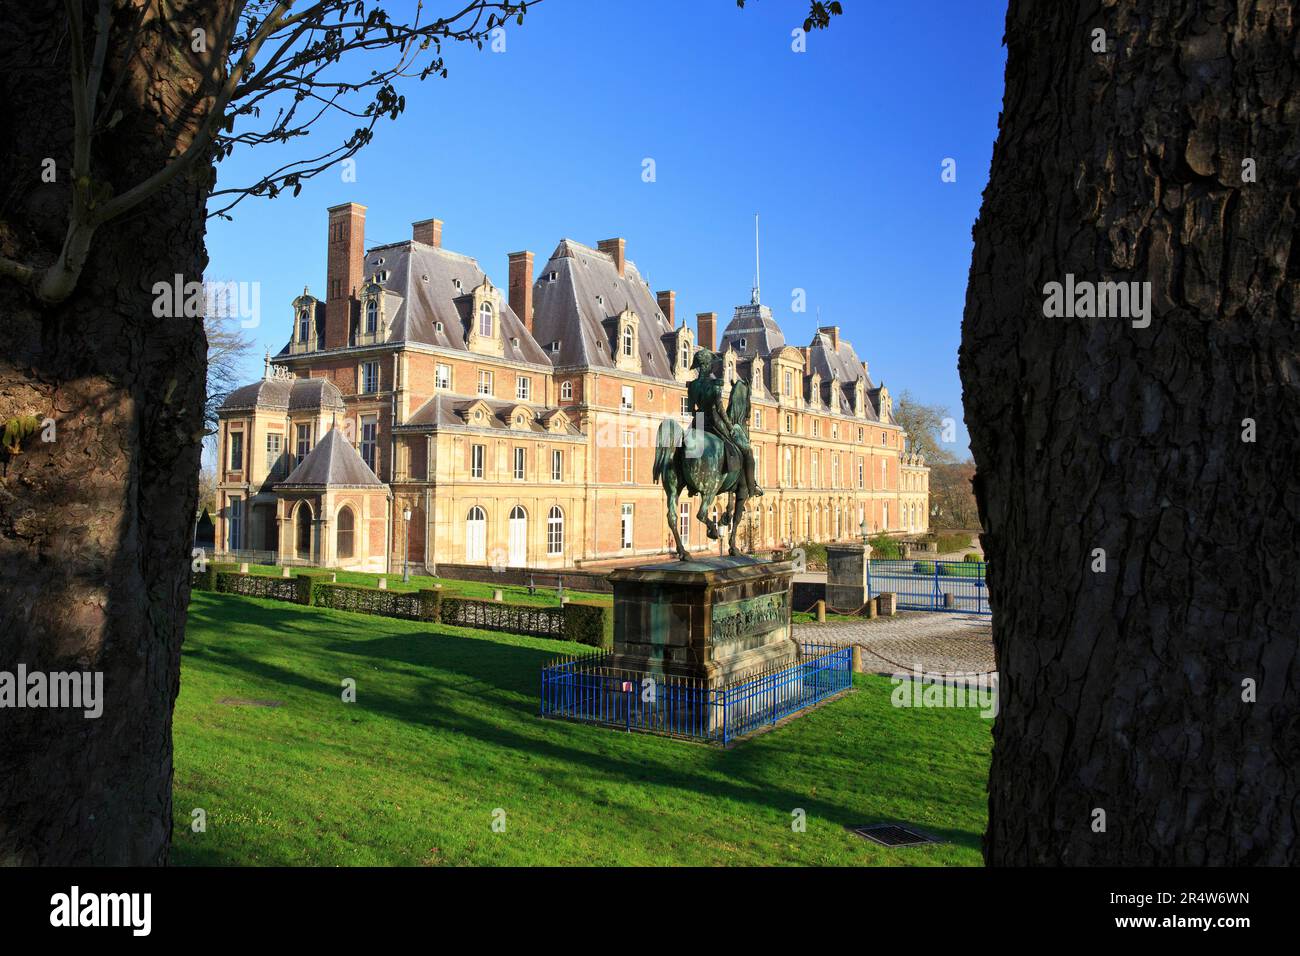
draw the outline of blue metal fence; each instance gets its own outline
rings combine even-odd
[[[801,659],[793,665],[745,674],[727,685],[709,688],[702,680],[650,674],[608,666],[609,654],[600,652],[559,661],[542,669],[540,716],[569,719],[621,728],[725,743],[755,731],[852,687],[851,647],[803,644]]]
[[[986,578],[987,566],[985,562],[871,559],[868,563],[868,590],[871,597],[887,592],[895,593],[898,609],[942,611],[982,614],[991,614]]]

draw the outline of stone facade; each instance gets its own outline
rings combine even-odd
[[[347,204],[329,209],[325,298],[305,292],[293,301],[289,342],[268,362],[263,381],[237,390],[222,408],[218,442],[217,550],[285,553],[285,521],[294,522],[305,493],[277,486],[332,429],[348,440],[382,489],[351,505],[364,525],[367,554],[344,559],[327,539],[300,553],[296,530],[288,553],[344,566],[400,568],[404,554],[416,569],[449,563],[548,568],[669,553],[671,542],[661,489],[651,478],[654,432],[663,416],[681,416],[694,350],[718,335],[716,314],[701,314],[697,331],[676,320],[673,291],[651,291],[619,238],[592,247],[565,239],[535,275],[530,251],[509,253],[503,290],[472,259],[442,248],[443,223],[431,218],[414,224],[412,240],[364,250],[365,206]],[[738,309],[717,343],[728,385],[743,375],[752,386],[751,440],[764,497],[755,503],[740,542],[757,548],[857,538],[864,523],[871,532],[920,532],[927,529],[928,467],[909,450],[885,386],[875,384],[838,327],[823,327],[806,347],[790,346],[758,296]],[[691,551],[713,553],[691,501],[676,518]],[[340,495],[319,492],[318,535],[337,534]]]

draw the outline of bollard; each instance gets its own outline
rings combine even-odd
[[[249,573],[249,564],[246,562],[241,562],[240,567],[239,573],[244,574]]]
[[[330,583],[337,583],[337,572],[331,572],[330,577]]]
[[[870,619],[875,619],[878,615],[878,598],[871,598],[866,604],[864,610],[865,616]]]
[[[945,609],[952,609],[956,607],[954,594],[950,593],[943,593],[943,605]]]
[[[826,606],[824,600],[818,600],[816,603],[816,618],[819,623],[826,623]]]
[[[282,578],[291,578],[291,570],[289,566],[284,566],[282,569]]]
[[[493,602],[503,602],[503,593],[501,589],[498,588],[493,590]]]
[[[378,580],[378,589],[385,590],[387,589],[387,577],[380,577]]]
[[[861,646],[856,644],[852,646],[852,671],[855,673],[865,673],[863,663]]]

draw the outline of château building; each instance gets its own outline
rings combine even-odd
[[[401,568],[404,552],[415,569],[443,563],[551,568],[668,552],[672,548],[662,490],[651,478],[655,431],[664,416],[684,416],[692,355],[701,346],[720,353],[727,385],[743,377],[752,386],[751,438],[763,497],[754,500],[742,540],[758,548],[859,537],[861,531],[918,532],[927,529],[928,469],[893,416],[890,396],[835,326],[820,328],[807,346],[790,345],[756,290],[718,336],[717,313],[698,314],[695,329],[676,319],[674,291],[652,292],[618,238],[587,245],[563,238],[538,272],[528,251],[508,255],[506,287],[497,286],[474,259],[443,248],[441,220],[416,222],[409,241],[364,249],[365,206],[349,203],[329,209],[325,298],[306,290],[294,302],[290,340],[266,364],[263,379],[233,391],[219,410],[217,552],[254,552],[250,557],[380,571]],[[691,550],[716,551],[695,514],[699,499],[683,499],[676,521]]]

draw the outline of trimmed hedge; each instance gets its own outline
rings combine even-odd
[[[973,552],[965,555],[963,559],[964,562],[973,562],[982,563],[983,559],[982,555]]]
[[[327,573],[299,573],[290,579],[223,570],[234,566],[209,564],[205,572],[192,574],[193,588],[353,612],[568,640],[610,650],[613,644],[613,610],[611,606],[576,602],[554,607],[539,607],[444,596],[440,589],[423,589],[413,593],[333,583]]]
[[[421,620],[429,622],[441,622],[441,613],[442,591],[434,589],[422,589],[418,592],[421,608]]]
[[[194,590],[217,591],[217,574],[235,570],[235,564],[207,562],[203,571],[191,573],[191,588]]]
[[[402,592],[349,585],[319,582],[313,582],[310,592],[312,605],[334,609],[412,620],[423,620],[422,611],[425,603],[418,592]]]
[[[939,576],[979,578],[984,577],[984,567],[982,563],[978,565],[960,562],[948,564],[940,564],[939,569]]]
[[[985,576],[985,565],[981,562],[977,564],[964,562],[944,562],[938,563],[938,576],[981,578]],[[936,574],[936,562],[930,561],[918,561],[913,563],[912,568],[913,573],[932,575]]]
[[[562,606],[564,631],[563,636],[567,640],[607,650],[613,649],[613,610],[611,606],[587,603],[571,602]]]
[[[223,571],[216,574],[216,591],[220,593],[229,593],[243,596],[297,602],[298,586],[293,578],[278,578],[266,576]]]
[[[440,621],[445,624],[544,637],[562,638],[565,632],[563,606],[559,608],[521,606],[503,603],[443,596],[440,603]]]

